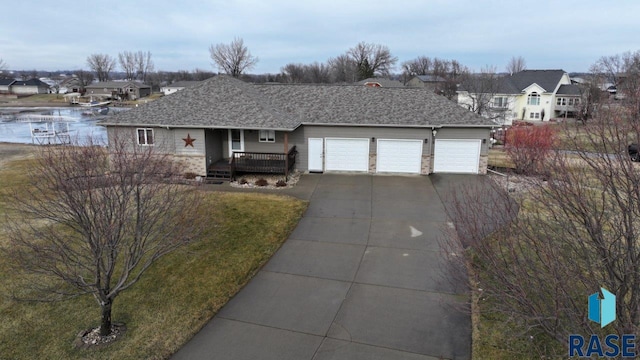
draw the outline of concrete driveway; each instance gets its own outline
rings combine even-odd
[[[187,344],[171,359],[275,359],[311,360],[346,359],[470,359],[471,329],[469,316],[455,309],[455,304],[463,298],[452,283],[443,276],[444,264],[437,240],[447,222],[443,204],[431,177],[415,177],[324,174],[303,176],[301,188],[310,188],[310,205],[297,227],[282,247],[259,273]],[[446,185],[446,179],[439,176],[438,182]]]

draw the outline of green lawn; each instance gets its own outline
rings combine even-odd
[[[7,297],[4,290],[0,298],[0,359],[164,359],[176,351],[198,331],[257,271],[272,255],[292,231],[307,206],[305,202],[291,198],[271,195],[207,192],[203,190],[202,195],[207,207],[207,229],[200,240],[163,258],[131,289],[121,294],[114,303],[113,321],[127,323],[128,331],[121,340],[99,350],[76,350],[70,345],[79,331],[99,325],[100,316],[99,307],[92,298],[87,296],[59,303],[35,303],[17,302]],[[23,192],[22,171],[32,161],[27,159],[11,162],[0,167],[0,183],[3,187],[16,186]],[[0,258],[0,289],[12,289],[11,274],[4,261]],[[2,226],[4,209],[0,207],[0,227]],[[0,230],[0,242],[5,241]]]

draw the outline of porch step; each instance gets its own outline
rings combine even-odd
[[[231,170],[229,169],[210,169],[207,174],[207,179],[206,177],[205,181],[212,180],[221,180],[230,181],[232,176]]]

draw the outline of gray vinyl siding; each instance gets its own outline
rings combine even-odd
[[[430,128],[409,128],[387,127],[353,127],[331,126],[311,126],[305,125],[295,131],[293,137],[298,150],[297,165],[297,169],[301,171],[307,171],[308,167],[308,138],[368,138],[370,141],[370,153],[373,154],[377,152],[377,143],[370,140],[373,136],[377,139],[408,139],[423,140],[428,139],[428,144],[423,145],[423,155],[430,155],[432,151],[432,134]]]
[[[259,142],[259,130],[244,130],[244,151],[249,152],[272,153],[281,153],[285,152],[284,143],[284,132],[280,131],[275,131],[275,142]],[[229,139],[228,130],[223,130],[222,145],[223,156],[226,158],[230,158],[229,151]],[[291,133],[289,133],[289,149],[293,146],[291,142]]]
[[[226,130],[218,130],[206,129],[205,132],[206,144],[207,164],[215,163],[219,160],[223,159],[223,135],[226,135]]]
[[[436,139],[486,139],[486,142],[482,143],[481,141],[481,155],[488,155],[488,150],[490,135],[490,128],[442,128],[437,131]],[[433,147],[433,143],[431,143],[431,147]]]
[[[162,128],[153,127],[154,145],[155,150],[162,153],[175,154],[176,149],[173,131]],[[108,127],[107,129],[108,141],[112,143],[117,139],[121,141],[129,142],[131,147],[134,146],[142,146],[137,144],[137,129],[146,127]]]
[[[204,129],[173,129],[174,140],[174,144],[176,151],[176,155],[205,155],[205,134]],[[194,139],[193,146],[185,146],[186,142],[182,140],[187,138],[188,135],[192,139]]]

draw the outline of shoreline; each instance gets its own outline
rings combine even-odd
[[[0,108],[5,107],[18,107],[25,108],[30,107],[34,108],[43,107],[71,107],[71,104],[64,102],[33,102],[27,101],[29,102],[17,101],[10,101],[4,102],[0,101]]]

